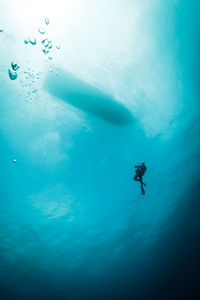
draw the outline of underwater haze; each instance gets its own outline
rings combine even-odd
[[[200,5],[199,0],[65,0],[50,1],[0,0],[0,144],[1,162],[0,185],[0,299],[5,300],[65,299],[70,300],[122,299],[127,300],[200,299],[199,275],[200,261],[200,117],[199,77],[200,23],[199,15]],[[148,169],[144,176],[145,195],[141,194],[139,182],[133,181],[135,166],[144,161]]]

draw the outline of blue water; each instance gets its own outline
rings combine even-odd
[[[200,207],[199,176],[200,152],[199,89],[199,1],[157,0],[93,1],[89,0],[52,3],[35,1],[28,4],[24,1],[2,0],[0,4],[0,115],[1,174],[0,180],[0,300],[63,299],[200,299],[199,278],[200,257],[199,252],[200,225],[199,216]],[[134,165],[143,161],[147,164],[145,196],[141,195],[139,183],[133,181]],[[20,65],[16,79],[11,80],[8,71],[13,61]],[[49,38],[44,49],[42,41]]]

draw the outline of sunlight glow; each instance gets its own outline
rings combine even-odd
[[[54,1],[42,0],[44,1],[38,0],[30,1],[22,0],[17,1],[13,1],[13,5],[15,6],[15,10],[18,11],[18,15],[23,15],[23,22],[25,26],[41,26],[45,25],[44,21],[46,16],[50,20],[49,27],[56,24],[56,28],[63,24],[64,19],[73,20],[73,18],[76,18],[77,12],[77,2],[72,1],[68,0],[63,1],[61,0]],[[78,19],[77,17],[76,23]],[[79,7],[80,9],[80,4]]]

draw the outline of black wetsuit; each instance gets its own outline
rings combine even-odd
[[[134,167],[136,168],[136,174],[134,178],[134,180],[141,181],[142,179],[142,177],[147,169],[145,165],[138,165]],[[137,179],[138,178],[140,179]]]
[[[133,179],[136,181],[139,181],[141,184],[141,191],[144,196],[145,192],[143,186],[144,185],[145,185],[143,181],[142,182],[142,177],[147,169],[145,165],[137,165],[135,166],[136,170],[136,174]]]

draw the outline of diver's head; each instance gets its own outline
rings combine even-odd
[[[140,164],[145,165],[145,163],[143,162]]]

